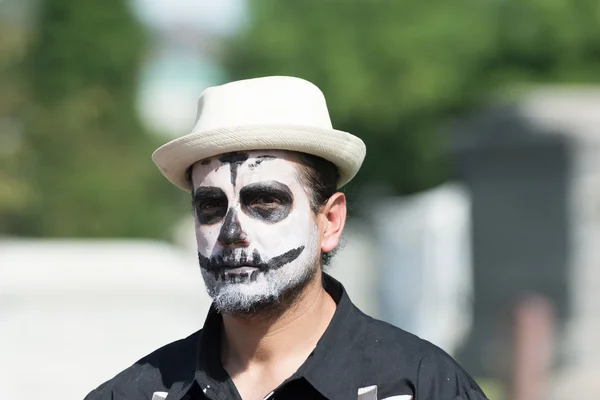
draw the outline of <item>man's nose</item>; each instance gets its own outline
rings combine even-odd
[[[223,246],[245,245],[247,237],[240,224],[238,217],[237,212],[234,208],[230,208],[227,213],[217,239],[219,243]]]

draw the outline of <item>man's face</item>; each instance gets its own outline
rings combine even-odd
[[[299,179],[297,165],[291,154],[281,151],[252,151],[240,153],[231,153],[200,161],[194,165],[192,172],[194,204],[196,219],[196,233],[200,266],[207,289],[218,309],[224,312],[235,313],[250,312],[254,307],[273,304],[286,292],[302,286],[314,276],[319,255],[319,231],[310,207],[309,198]]]

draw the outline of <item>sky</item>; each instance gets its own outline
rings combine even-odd
[[[197,54],[178,49],[172,49],[157,58],[153,59],[146,65],[141,74],[139,86],[137,107],[142,120],[152,131],[169,136],[180,136],[190,132],[194,124],[197,110],[197,102],[200,95],[207,87],[223,83],[222,71],[217,63],[201,54]]]
[[[137,104],[138,111],[145,125],[153,131],[170,136],[180,136],[190,131],[195,121],[198,99],[204,89],[213,85],[223,83],[223,75],[217,61],[195,50],[183,48],[174,42],[171,46],[151,57],[141,73]],[[189,32],[196,32],[217,38],[231,35],[243,24],[245,15],[245,0],[132,0],[135,12],[142,21],[157,32],[162,32],[183,27]]]
[[[195,25],[218,35],[227,35],[233,32],[243,21],[245,13],[245,0],[132,0],[134,8],[141,19],[150,26],[160,29],[179,24],[184,25]]]

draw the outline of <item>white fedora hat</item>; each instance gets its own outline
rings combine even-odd
[[[206,89],[200,97],[195,125],[191,133],[173,140],[157,149],[152,156],[154,162],[168,180],[183,190],[192,191],[186,178],[186,170],[197,161],[228,152],[256,150],[286,150],[312,154],[332,162],[339,170],[338,188],[349,182],[359,170],[366,154],[366,147],[361,139],[349,133],[333,129],[323,93],[314,84],[299,78],[278,76],[237,81]]]

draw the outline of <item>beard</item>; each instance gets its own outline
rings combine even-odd
[[[318,233],[316,225],[303,251],[297,258],[279,268],[260,270],[244,277],[236,276],[229,279],[225,278],[221,271],[214,271],[200,267],[208,294],[212,298],[214,307],[221,313],[245,318],[258,316],[266,318],[275,316],[297,300],[307,286],[316,276],[319,268],[318,257]]]

